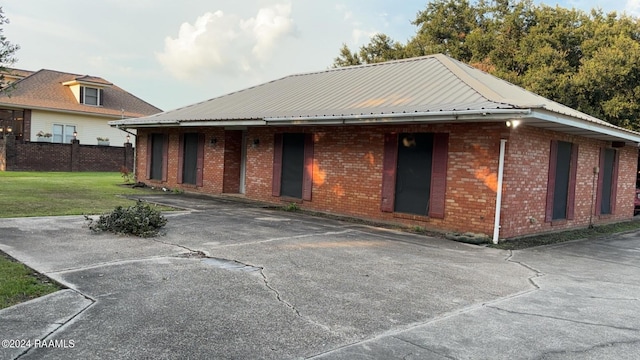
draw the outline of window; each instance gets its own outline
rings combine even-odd
[[[598,191],[596,197],[596,209],[597,215],[609,215],[614,214],[615,207],[618,172],[618,152],[613,149],[608,149],[602,148],[600,154],[600,158],[598,180]]]
[[[567,142],[554,140],[551,143],[546,205],[546,210],[545,221],[550,222],[560,220],[572,220],[574,216],[575,193],[577,170],[578,145]]]
[[[297,133],[289,133],[287,134],[276,134],[274,138],[274,154],[272,192],[272,196],[285,196],[309,201],[311,200],[313,168],[313,138],[312,134]]]
[[[76,132],[76,125],[53,124],[53,135],[52,142],[57,143],[71,143],[74,137],[73,136],[74,132]]]
[[[16,140],[22,140],[24,135],[23,133],[24,129],[24,110],[6,110],[2,109],[4,110],[0,110],[0,139],[5,135],[11,135],[15,136]]]
[[[99,106],[103,106],[104,90],[102,89],[94,88],[90,87],[82,86],[80,88],[80,102],[87,105]]]
[[[385,134],[383,169],[381,212],[397,212],[428,216],[435,218],[444,218],[447,164],[448,160],[448,133],[405,133],[397,134]]]

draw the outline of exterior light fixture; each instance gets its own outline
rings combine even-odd
[[[77,140],[77,135],[78,135],[77,131],[74,131],[73,134],[73,140]]]
[[[506,122],[506,126],[512,128],[516,128],[520,125],[521,121],[519,120],[507,120]]]
[[[129,133],[126,137],[126,143],[129,143],[130,141],[130,137]]]
[[[215,138],[211,138],[210,140],[210,144],[212,145],[216,145],[217,143],[217,138],[213,137]]]
[[[257,147],[258,146],[260,142],[258,138],[257,138],[253,140],[253,147]]]

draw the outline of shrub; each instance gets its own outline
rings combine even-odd
[[[138,200],[136,204],[125,208],[121,206],[116,207],[112,212],[101,215],[98,220],[94,220],[87,216],[84,217],[88,222],[88,227],[95,232],[109,231],[118,234],[122,234],[133,235],[141,237],[151,237],[155,236],[159,233],[159,229],[166,225],[167,219],[163,216],[159,210],[142,201]]]
[[[300,208],[298,205],[298,204],[291,202],[293,203],[291,203],[282,207],[284,211],[295,212],[300,210]]]
[[[130,184],[134,182],[134,174],[131,172],[129,170],[126,166],[121,166],[120,169],[121,176],[126,184]]]

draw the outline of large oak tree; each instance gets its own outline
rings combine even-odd
[[[518,1],[503,0],[474,2],[447,0],[429,1],[424,10],[419,11],[413,23],[416,27],[416,34],[404,44],[395,41],[386,35],[377,34],[357,52],[352,52],[345,44],[333,64],[334,67],[354,65],[420,56],[437,53],[443,53],[546,97],[625,128],[640,130],[640,19],[624,14],[604,13],[600,10],[593,10],[589,13],[579,10],[533,4],[530,0]]]

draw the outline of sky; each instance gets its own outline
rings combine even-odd
[[[100,77],[165,111],[189,105],[293,74],[324,70],[330,67],[343,43],[355,50],[367,43],[374,33],[385,33],[395,40],[404,42],[415,34],[416,27],[410,23],[426,5],[427,0],[168,0],[109,0],[91,1],[69,0],[4,0],[0,5],[10,23],[3,26],[4,34],[11,43],[20,45],[14,68],[36,71],[46,69]],[[595,8],[640,16],[640,0],[579,1],[565,0],[560,2],[544,1],[547,5],[581,9],[585,11]]]

